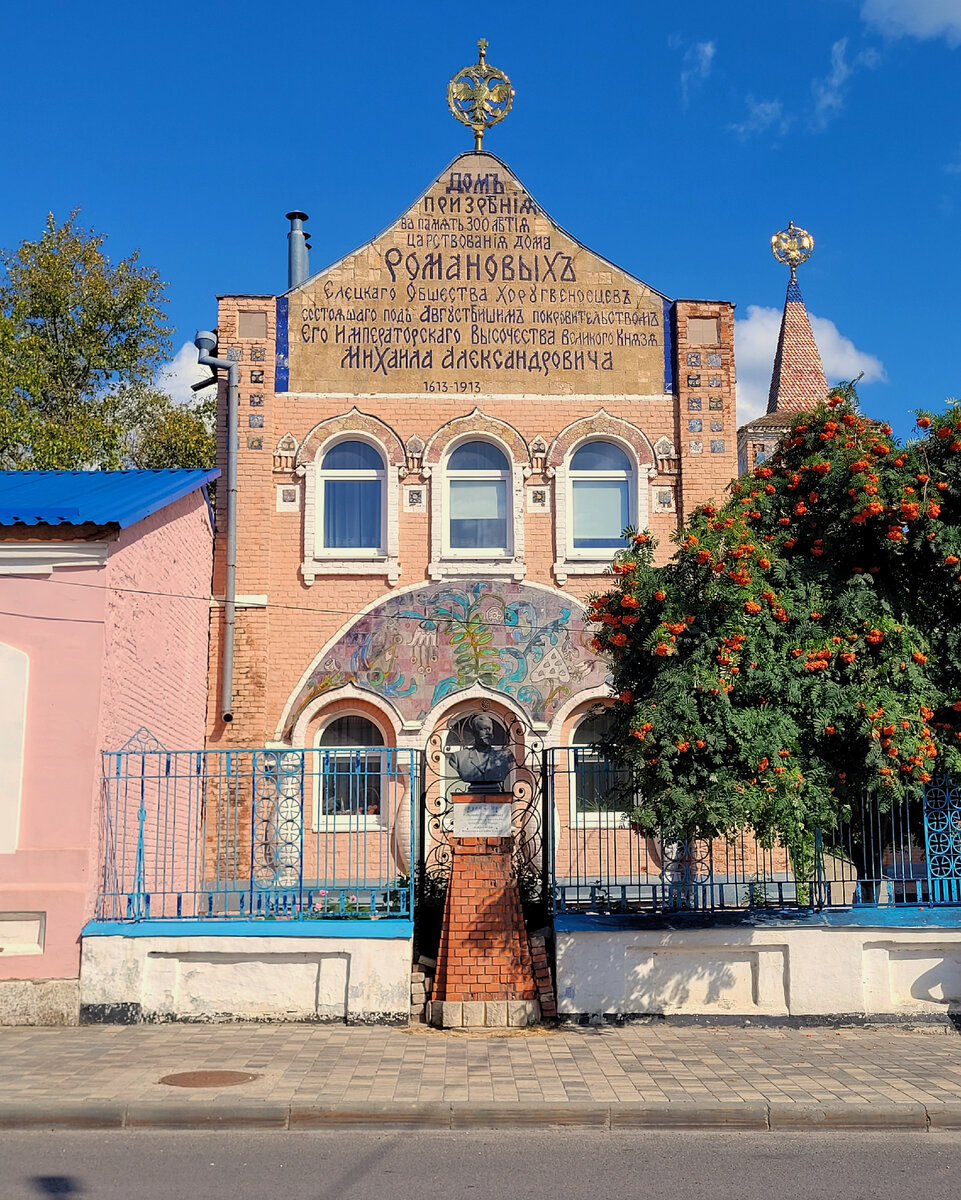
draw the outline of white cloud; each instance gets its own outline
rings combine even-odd
[[[765,413],[782,314],[778,309],[749,304],[746,318],[735,321],[735,354],[737,373],[737,424],[741,425]],[[829,385],[843,379],[850,380],[863,371],[862,385],[887,378],[881,359],[857,348],[851,340],[843,336],[832,321],[809,314],[814,335]]]
[[[157,377],[157,386],[168,393],[177,403],[185,405],[194,405],[198,398],[206,398],[206,393],[191,393],[191,385],[211,376],[211,368],[198,365],[198,351],[192,342],[185,342],[177,352],[168,368]]]
[[[747,101],[748,114],[744,122],[734,123],[729,126],[730,130],[743,139],[762,133],[774,128],[778,134],[784,134],[791,122],[791,118],[784,115],[781,102],[777,100],[758,101],[752,96],[748,96]]]
[[[957,160],[944,166],[944,171],[950,174],[961,174],[961,149],[959,149]]]
[[[863,0],[861,11],[862,18],[871,26],[890,37],[911,36],[921,39],[944,37],[953,48],[961,44],[961,0]]]
[[[686,49],[683,59],[684,66],[680,77],[683,104],[687,105],[691,89],[710,75],[712,65],[716,52],[716,44],[712,41],[695,43]]]
[[[847,56],[848,38],[841,38],[831,46],[831,69],[825,77],[813,81],[814,108],[813,123],[815,129],[822,131],[843,108],[846,96],[846,85],[855,71],[861,68],[875,68],[881,59],[876,51],[870,48],[859,52],[852,60],[848,61]]]

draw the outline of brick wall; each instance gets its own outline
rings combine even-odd
[[[230,348],[240,352],[237,615],[233,725],[226,729],[219,718],[222,609],[213,613],[210,650],[211,682],[208,728],[212,744],[254,745],[274,737],[283,706],[316,653],[362,609],[389,591],[385,575],[334,576],[306,586],[300,572],[304,544],[303,481],[290,469],[275,471],[274,449],[288,432],[299,445],[317,423],[357,408],[387,424],[404,444],[414,434],[426,443],[439,429],[478,406],[484,413],[512,425],[529,443],[541,435],[549,444],[561,429],[600,410],[642,430],[651,444],[666,436],[676,449],[677,458],[662,461],[656,480],[640,479],[639,487],[650,488],[651,526],[660,543],[659,558],[665,562],[671,553],[670,534],[694,504],[720,495],[736,471],[732,305],[682,300],[676,305],[676,328],[678,396],[663,399],[616,396],[531,397],[423,395],[304,395],[274,392],[276,301],[271,297],[222,297],[218,325],[221,356]],[[552,586],[582,600],[604,585],[601,565],[596,575],[571,575],[562,586],[555,579],[557,480],[537,469],[525,481],[525,487],[543,486],[550,495],[549,512],[523,511],[526,581]],[[430,556],[430,509],[406,513],[399,504],[400,585],[426,580]],[[266,315],[267,339],[238,339],[238,312],[260,308]],[[716,346],[690,342],[686,330],[691,317],[717,317],[719,336]],[[703,454],[690,453],[688,398],[701,396],[703,428]],[[277,486],[296,488],[301,511],[276,512]],[[660,511],[652,498],[658,486],[677,486],[676,511]],[[703,389],[687,385],[687,353],[701,353]],[[722,422],[723,453],[710,453],[710,420]],[[214,594],[223,594],[223,541],[217,547]],[[400,485],[440,486],[438,482],[414,471]],[[225,401],[221,396],[220,465],[224,467]],[[268,597],[268,607],[246,606],[245,597]],[[218,526],[224,528],[224,491],[218,496]],[[721,367],[707,367],[707,353],[721,355]],[[708,375],[721,378],[722,387],[708,388]],[[709,396],[721,400],[721,409],[708,409]]]
[[[100,745],[107,750],[117,749],[143,725],[168,749],[192,749],[203,746],[212,536],[206,498],[199,489],[122,532],[108,559],[105,584],[106,604],[103,688],[100,719]]]
[[[512,840],[508,838],[460,838],[454,840],[451,879],[448,885],[433,997],[441,1001],[476,1001],[506,999],[533,1000],[536,996],[533,964],[518,892],[511,865]]]
[[[103,673],[97,750],[118,751],[139,730],[144,727],[166,750],[195,750],[203,747],[207,683],[207,666],[213,533],[206,495],[198,489],[123,531],[110,552],[106,568]],[[145,833],[148,878],[154,867],[150,847],[167,845],[167,867],[156,865],[170,891],[188,886],[191,866],[187,848],[199,840],[200,803],[189,817],[185,806],[168,811],[168,784],[160,777],[144,783]],[[126,804],[126,820],[120,826],[125,836],[115,843],[116,867],[128,883],[133,879],[137,844],[137,812],[141,799],[139,787],[116,787],[117,803]],[[95,857],[88,907],[92,910],[102,854],[99,777],[95,786],[94,823],[90,843]],[[159,759],[150,761],[149,775],[159,775]],[[116,771],[116,761],[107,770]]]

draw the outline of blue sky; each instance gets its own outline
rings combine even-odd
[[[115,258],[137,247],[168,283],[176,350],[215,319],[217,292],[278,292],[285,287],[287,209],[309,212],[315,270],[361,243],[394,219],[471,139],[448,113],[443,95],[449,76],[475,59],[477,37],[489,39],[489,61],[507,71],[517,92],[514,111],[488,135],[487,147],[506,161],[550,214],[578,239],[669,295],[736,301],[740,420],[756,415],[764,399],[787,273],[769,254],[769,236],[792,219],[815,234],[816,249],[799,277],[830,380],[864,371],[863,407],[908,434],[916,407],[942,408],[946,397],[961,395],[961,363],[954,296],[961,203],[961,0],[737,0],[658,5],[624,0],[592,5],[514,1],[497,7],[367,0],[297,6],[169,0],[163,6],[53,0],[47,5],[6,4],[0,23],[5,53],[4,187],[0,188],[0,245],[38,236],[48,210],[61,218],[80,205],[83,223],[107,234]],[[190,347],[179,355],[174,388],[192,377]]]

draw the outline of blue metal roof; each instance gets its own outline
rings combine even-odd
[[[131,469],[116,471],[22,471],[0,472],[0,525],[8,526],[17,524],[38,525],[114,524],[127,528],[208,483],[220,474],[219,470],[182,469],[148,470]]]

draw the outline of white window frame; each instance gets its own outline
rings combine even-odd
[[[386,447],[377,439],[354,430],[346,430],[333,435],[320,446],[313,461],[298,469],[304,477],[304,558],[302,564],[302,576],[309,586],[319,576],[344,575],[386,575],[390,586],[396,585],[400,576],[399,549],[399,468],[391,464]],[[352,549],[328,547],[324,544],[323,527],[326,479],[345,479],[379,478],[381,483],[381,547]],[[346,441],[358,441],[368,444],[379,456],[383,465],[382,471],[353,471],[323,469],[322,464],[327,452]]]
[[[349,753],[351,750],[368,749],[372,752],[385,751],[390,752],[395,749],[391,744],[391,734],[380,721],[374,719],[369,712],[357,710],[338,710],[319,724],[314,734],[312,750],[311,821],[311,831],[315,833],[358,831],[381,832],[388,828],[383,805],[378,815],[365,814],[363,818],[349,814],[335,814],[331,817],[324,814],[321,796],[322,774],[320,768],[323,754],[335,753],[341,749]],[[330,726],[345,717],[356,717],[366,720],[379,731],[383,740],[381,746],[359,747],[338,747],[321,745],[322,736]],[[389,784],[390,777],[381,767],[381,796]]]
[[[342,438],[328,446],[315,462],[317,495],[316,505],[314,554],[316,558],[361,559],[383,558],[387,555],[385,550],[387,513],[386,508],[386,466],[380,470],[362,469],[355,470],[323,468],[323,458],[339,445],[352,441],[361,441],[356,438]],[[376,547],[347,548],[343,547],[328,547],[324,540],[326,493],[326,482],[355,481],[365,481],[376,480],[380,485],[380,545]],[[375,446],[371,448],[380,453]]]
[[[616,553],[617,547],[574,548],[574,479],[624,479],[624,472],[604,471],[592,472],[571,470],[570,464],[579,449],[591,442],[608,442],[624,452],[630,465],[628,476],[628,523],[640,529],[648,526],[650,481],[657,472],[652,466],[646,470],[647,479],[642,487],[641,468],[634,448],[622,438],[606,433],[590,433],[579,439],[570,449],[563,461],[555,470],[555,531],[557,556],[554,566],[554,574],[559,584],[564,584],[569,575],[586,574],[601,575]]]
[[[428,567],[429,578],[438,579],[458,575],[468,576],[480,572],[486,575],[510,575],[516,580],[523,579],[526,573],[524,558],[524,467],[516,462],[510,448],[501,439],[480,431],[469,431],[446,448],[431,487],[431,561]],[[509,545],[504,549],[452,548],[450,544],[450,481],[457,478],[470,479],[502,479],[505,483],[508,512],[506,516],[506,532]],[[458,448],[473,442],[485,442],[491,444],[505,456],[508,466],[506,471],[449,472],[448,465],[451,456]]]
[[[598,829],[613,830],[629,828],[628,811],[620,810],[585,812],[578,809],[577,776],[575,751],[590,749],[592,744],[585,742],[577,742],[577,730],[595,714],[588,710],[575,719],[569,751],[570,756],[569,793],[569,827],[573,829]]]

